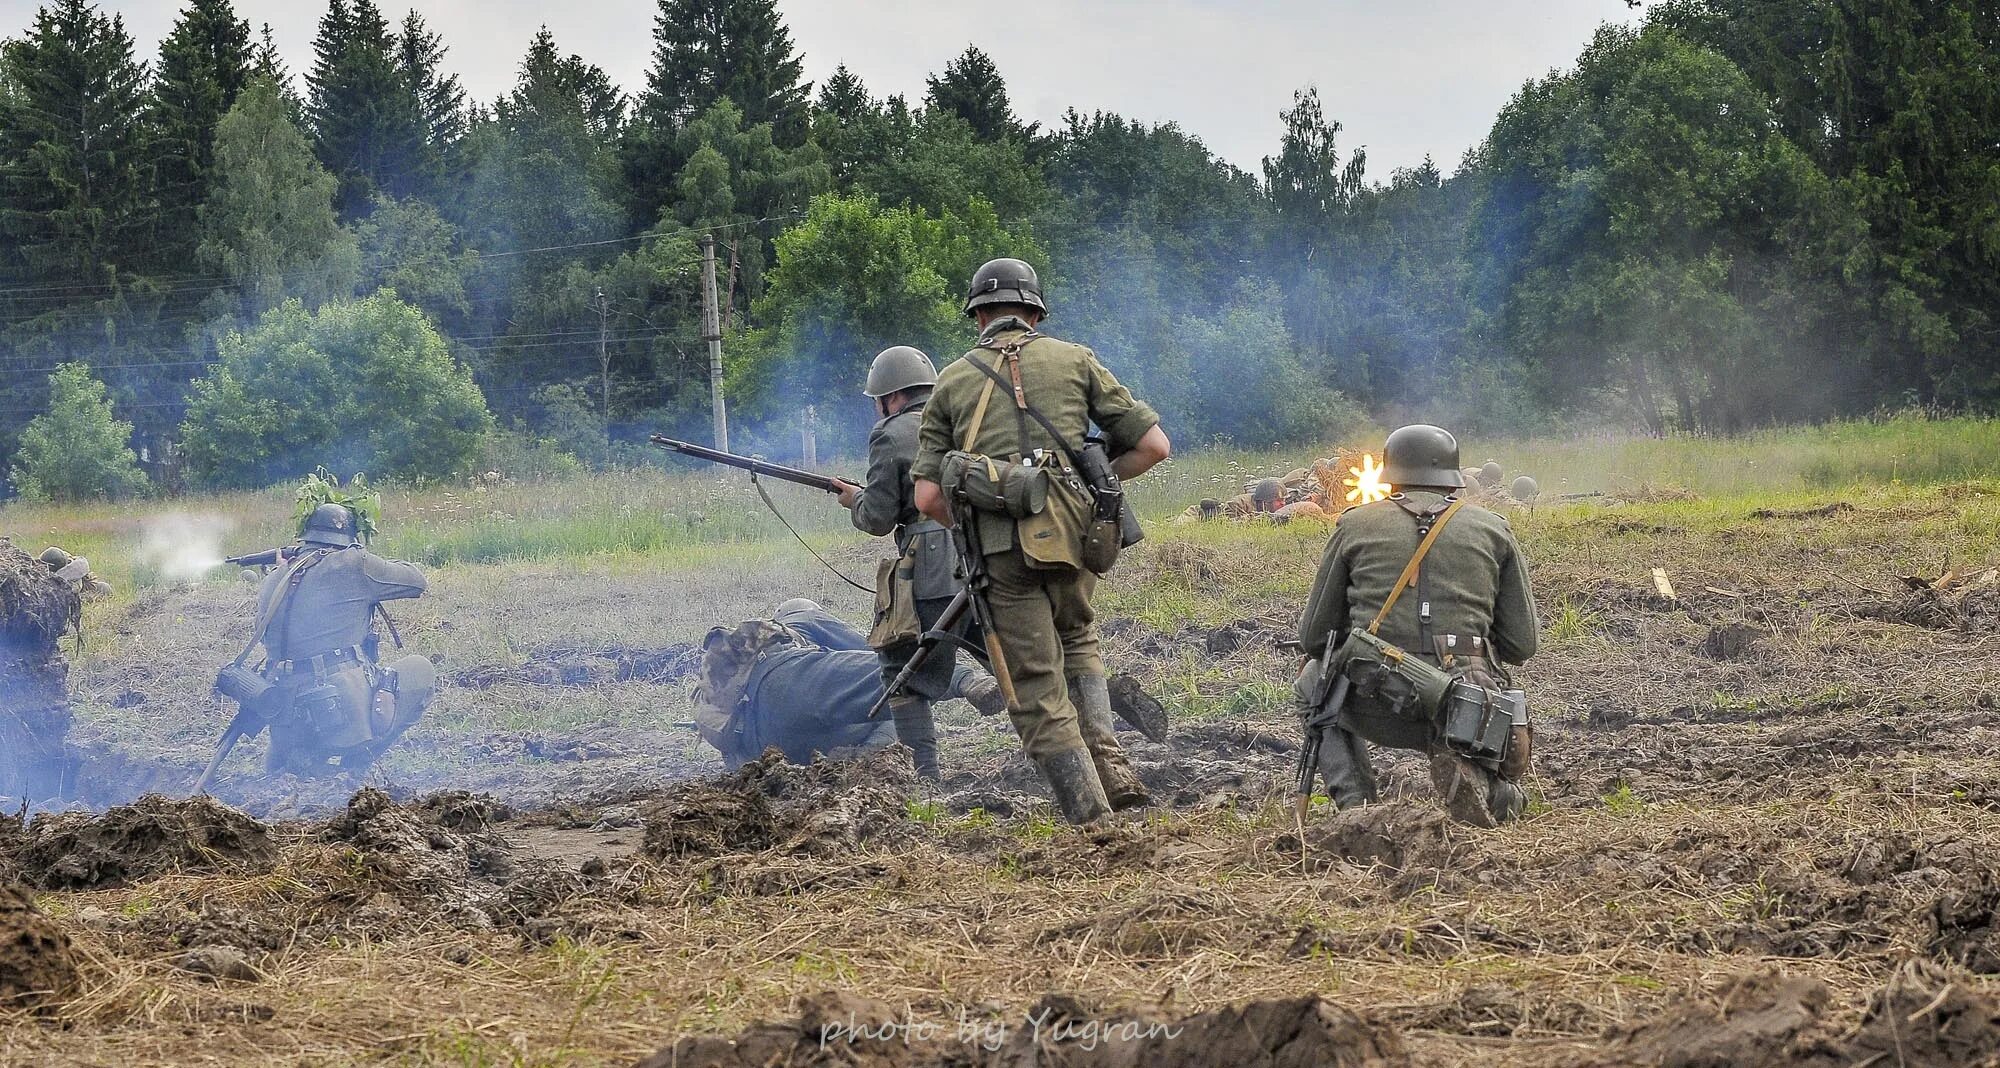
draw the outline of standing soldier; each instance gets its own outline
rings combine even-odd
[[[1351,508],[1342,515],[1328,545],[1300,627],[1299,640],[1312,661],[1300,678],[1300,694],[1309,722],[1320,714],[1318,770],[1337,806],[1348,807],[1376,799],[1365,741],[1430,753],[1432,782],[1455,818],[1486,827],[1515,817],[1526,803],[1518,782],[1529,762],[1529,736],[1517,691],[1504,691],[1503,663],[1522,664],[1537,651],[1537,621],[1524,562],[1506,520],[1456,496],[1465,484],[1454,436],[1439,427],[1415,424],[1393,432],[1385,442],[1383,480],[1397,491],[1386,500]],[[1460,695],[1488,711],[1511,703],[1520,713],[1473,745],[1454,733],[1450,702]],[[1470,683],[1477,691],[1453,689],[1451,682]]]
[[[938,377],[930,357],[914,347],[896,346],[878,353],[870,368],[863,394],[873,400],[879,420],[869,436],[869,466],[864,487],[845,483],[838,502],[850,510],[853,526],[869,535],[893,535],[899,555],[878,570],[875,622],[868,639],[880,658],[884,686],[891,684],[916,651],[921,634],[935,624],[957,592],[953,546],[946,528],[918,511],[911,469],[918,452],[919,428]],[[933,705],[949,689],[955,660],[947,646],[940,655],[931,655],[889,704],[898,737],[912,752],[917,772],[928,780],[940,779]]]
[[[1063,461],[1082,447],[1092,424],[1104,433],[1117,477],[1134,479],[1168,457],[1171,447],[1154,410],[1134,398],[1088,348],[1043,335],[1035,329],[1048,312],[1035,271],[1019,259],[998,259],[981,266],[973,278],[965,309],[981,330],[976,348],[943,372],[923,420],[915,476],[917,504],[924,513],[948,525],[953,521],[951,494],[990,474],[1013,490],[999,495],[964,493],[984,580],[990,618],[1013,685],[1012,723],[1067,819],[1076,824],[1151,801],[1117,742],[1090,600],[1097,576],[1085,567],[1084,532],[1069,489],[1078,483]]]

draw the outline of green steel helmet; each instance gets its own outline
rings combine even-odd
[[[1527,475],[1522,475],[1515,478],[1511,485],[1511,495],[1516,499],[1522,501],[1531,501],[1539,496],[1539,486],[1535,479]]]
[[[996,304],[1017,304],[1036,309],[1046,316],[1049,312],[1037,274],[1031,265],[1017,259],[1003,258],[989,261],[980,267],[973,276],[964,310],[969,317],[977,307]]]
[[[1382,480],[1399,490],[1409,487],[1430,487],[1461,488],[1466,484],[1459,466],[1459,447],[1454,435],[1441,428],[1424,423],[1399,428],[1389,435],[1384,445]]]
[[[894,346],[879,353],[871,363],[863,395],[872,398],[880,398],[908,388],[936,386],[937,372],[931,359],[920,350],[909,346]]]
[[[350,509],[338,504],[326,503],[318,506],[308,518],[302,533],[302,540],[309,544],[343,548],[356,544],[357,526],[354,515]]]
[[[1283,491],[1280,480],[1273,478],[1265,478],[1255,483],[1251,488],[1250,493],[1253,503],[1263,510],[1274,510],[1281,502]]]
[[[49,546],[43,550],[39,557],[40,561],[52,569],[59,569],[71,563],[74,558],[70,553],[58,546]]]

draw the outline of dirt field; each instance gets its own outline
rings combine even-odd
[[[73,963],[42,978],[69,998],[0,1022],[0,1064],[832,1065],[1619,1065],[1911,1065],[2000,1063],[2000,761],[1998,485],[1968,483],[1705,500],[1666,490],[1515,514],[1544,614],[1544,654],[1519,675],[1541,718],[1530,817],[1494,832],[1446,823],[1415,759],[1379,753],[1389,804],[1339,815],[1317,807],[1300,837],[1283,798],[1297,739],[1285,698],[1294,661],[1272,646],[1297,616],[1324,534],[1297,528],[1160,528],[1101,593],[1109,657],[1169,706],[1175,734],[1164,747],[1124,735],[1162,806],[1082,832],[1057,823],[1000,724],[949,708],[946,789],[922,790],[895,749],[856,765],[754,766],[727,776],[685,726],[692,644],[706,628],[805,593],[858,617],[861,599],[775,541],[669,567],[641,558],[440,568],[433,595],[403,612],[412,646],[443,653],[446,688],[433,715],[369,781],[251,784],[248,745],[217,803],[160,800],[0,824],[0,863],[32,887],[44,918],[0,895],[0,988],[21,959]],[[76,672],[91,804],[186,792],[224,720],[206,694],[216,655],[238,633],[248,586],[217,582],[151,589],[94,622],[113,637]],[[865,549],[843,548],[839,560],[862,574]]]

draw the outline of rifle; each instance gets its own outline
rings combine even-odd
[[[1311,711],[1303,722],[1304,735],[1295,780],[1295,819],[1301,828],[1311,800],[1313,781],[1317,768],[1324,732],[1335,724],[1346,702],[1352,680],[1344,670],[1338,676],[1331,694],[1319,707]]]
[[[958,626],[973,601],[968,589],[961,588],[933,626],[922,635],[917,649],[868,712],[868,719],[876,719],[891,699],[903,692],[909,682],[925,665],[941,644],[948,643],[965,647],[976,656],[981,653],[957,633]],[[988,651],[995,647],[988,642]],[[1011,678],[1007,688],[1011,692]]]
[[[860,485],[842,479],[769,462],[761,459],[717,450],[655,434],[648,436],[651,444],[695,459],[749,471],[754,475],[765,476],[839,495],[845,485]]]
[[[225,558],[224,564],[242,567],[270,567],[280,563],[283,556],[295,553],[299,547],[295,544],[265,550],[260,552]]]
[[[951,532],[964,580],[963,586],[934,627],[923,636],[919,649],[870,710],[869,719],[877,718],[892,696],[901,692],[908,681],[943,641],[970,646],[952,631],[968,608],[982,632],[986,662],[1000,688],[1009,710],[1019,707],[1014,684],[995,626],[986,593],[991,583],[976,527],[976,516],[955,497],[951,503],[953,522]]]
[[[251,737],[262,731],[267,725],[262,716],[255,713],[247,706],[240,706],[220,739],[216,753],[193,789],[192,796],[203,794],[209,783],[237,742],[246,737]]]

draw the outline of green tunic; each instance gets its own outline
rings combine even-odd
[[[1459,649],[1469,651],[1473,636],[1488,642],[1493,658],[1505,663],[1522,664],[1536,652],[1538,624],[1525,564],[1506,520],[1469,502],[1460,508],[1438,536],[1410,589],[1405,590],[1378,631],[1383,639],[1436,663],[1434,639],[1456,634]],[[1444,503],[1442,494],[1414,490],[1398,499],[1348,509],[1341,517],[1328,544],[1299,629],[1299,639],[1308,655],[1322,659],[1344,639],[1349,629],[1371,623],[1421,542],[1419,522],[1406,507],[1434,511]],[[1342,725],[1384,744],[1421,746],[1424,725],[1377,723],[1376,710],[1351,705]]]
[[[1018,546],[1014,521],[1001,513],[981,512],[977,521],[991,580],[988,596],[997,633],[1015,684],[1017,703],[1011,718],[1029,756],[1038,758],[1085,747],[1076,711],[1068,695],[1068,678],[1104,674],[1090,602],[1096,576],[1077,568],[1032,566]],[[1113,454],[1129,449],[1160,422],[1157,414],[1123,387],[1089,348],[1042,335],[1026,341],[1020,352],[1022,392],[1062,434],[1071,448],[1078,448],[1092,423],[1105,434]],[[1023,432],[1011,390],[995,387],[970,443],[966,439],[982,395],[992,380],[963,359],[945,367],[924,417],[913,478],[940,482],[944,455],[956,448],[1001,459],[1019,458],[1024,448],[1056,450],[1056,442],[1032,419]],[[995,321],[981,336],[980,347],[967,355],[1007,374],[997,350],[1030,334],[1024,322],[1009,316]]]

